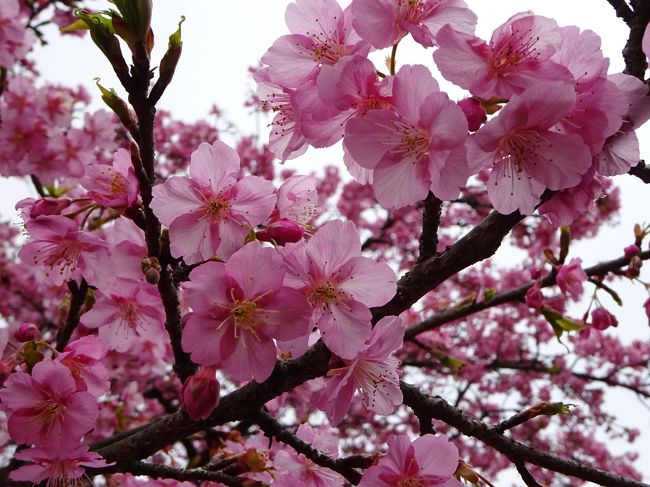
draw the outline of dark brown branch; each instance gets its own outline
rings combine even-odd
[[[409,308],[423,296],[453,275],[470,266],[493,255],[500,246],[503,239],[517,223],[525,217],[518,212],[514,212],[509,215],[502,215],[494,210],[480,223],[444,252],[430,257],[417,263],[398,283],[396,296],[387,304],[373,310],[373,317],[375,321],[385,316],[397,315]]]
[[[645,77],[645,72],[647,68],[647,61],[646,56],[642,49],[642,39],[647,25],[650,18],[650,4],[646,1],[634,4],[634,15],[627,23],[630,28],[629,36],[625,46],[622,52],[625,63],[625,68],[624,73],[634,76],[643,81]]]
[[[409,341],[421,333],[440,327],[445,324],[470,315],[502,304],[514,302],[520,302],[524,300],[526,293],[535,283],[535,281],[531,281],[526,284],[514,289],[494,295],[490,299],[472,303],[443,311],[431,317],[408,329],[405,334],[405,339]],[[603,276],[610,272],[617,270],[625,266],[629,263],[629,257],[621,257],[616,259],[595,265],[585,269],[585,273],[589,276]],[[555,285],[557,276],[553,273],[541,280],[541,287],[549,287]],[[640,255],[641,260],[646,260],[650,259],[650,251],[644,251]]]
[[[434,397],[425,395],[415,387],[402,382],[401,386],[404,397],[404,403],[416,411],[426,411],[434,418],[440,420],[453,427],[463,434],[477,439],[505,455],[515,464],[530,463],[549,470],[574,477],[608,487],[650,487],[646,484],[616,475],[585,465],[574,460],[568,460],[523,444],[513,440],[473,417],[465,414],[460,410],[452,406],[439,396]]]
[[[527,487],[542,487],[542,485],[538,483],[532,475],[527,469],[524,463],[518,462],[514,465]]]
[[[63,351],[70,339],[79,322],[81,309],[85,301],[88,289],[88,285],[83,277],[79,286],[78,286],[75,281],[69,281],[68,285],[71,295],[70,304],[65,323],[63,327],[60,331],[57,337],[56,348],[59,352]]]
[[[627,25],[631,24],[634,18],[634,13],[631,9],[629,5],[623,0],[607,0],[610,5],[614,8],[617,17],[621,18]]]
[[[282,442],[292,447],[296,452],[301,453],[318,465],[328,468],[339,473],[351,483],[355,485],[361,480],[361,474],[352,468],[351,465],[368,468],[372,464],[372,460],[367,457],[360,456],[341,459],[334,459],[322,452],[314,448],[310,445],[291,433],[269,414],[265,411],[261,411],[253,418],[264,432],[267,437],[273,437]]]
[[[326,372],[331,354],[322,343],[319,342],[298,359],[278,362],[269,378],[261,384],[252,382],[222,398],[218,406],[206,420],[194,421],[182,410],[157,420],[131,433],[127,432],[92,445],[93,449],[110,461],[128,462],[149,456],[165,446],[176,442],[190,435],[225,423],[254,415],[262,408],[265,403],[283,393],[292,389],[308,380],[321,376]]]
[[[637,165],[631,168],[628,172],[629,174],[637,177],[647,184],[650,184],[650,167],[646,166],[645,162],[642,159]]]
[[[422,231],[419,240],[419,255],[418,260],[421,261],[437,254],[438,238],[438,228],[440,224],[442,205],[442,201],[431,192],[429,192],[424,202],[422,221]]]
[[[36,190],[39,195],[44,199],[47,195],[43,186],[41,182],[37,176],[35,175],[30,175],[30,179]]]
[[[220,472],[210,471],[203,469],[177,469],[163,465],[153,464],[142,462],[137,462],[127,466],[125,469],[120,469],[120,471],[127,471],[135,475],[145,475],[152,478],[160,478],[173,479],[183,481],[207,481],[220,482],[230,487],[242,487],[245,481],[247,487],[261,486],[265,484],[260,482],[228,475]]]

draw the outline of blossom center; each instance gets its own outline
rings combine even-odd
[[[212,197],[206,201],[205,206],[205,210],[207,215],[209,219],[214,220],[218,219],[223,217],[230,207],[229,203],[225,201],[219,197]]]
[[[389,152],[402,160],[410,159],[414,164],[427,157],[431,148],[431,135],[424,129],[408,123],[397,120],[394,123],[396,129],[395,140],[389,141],[392,146]]]
[[[536,154],[542,143],[542,139],[539,135],[537,131],[528,129],[515,129],[500,141],[498,148],[501,155],[502,159],[514,163],[518,170],[522,170],[524,164]]]
[[[506,40],[501,46],[494,47],[491,53],[491,60],[489,64],[493,73],[500,75],[504,75],[512,68],[516,66],[521,62],[528,59],[535,59],[539,54],[535,46],[540,37],[534,37],[530,36],[530,31],[522,32],[515,31],[510,38]]]
[[[396,487],[424,487],[425,485],[423,481],[418,478],[406,478],[400,480],[396,483]]]
[[[396,7],[396,17],[414,25],[419,25],[423,19],[428,17],[440,1],[441,0],[432,1],[432,2],[424,0],[398,0]]]
[[[320,286],[316,288],[311,292],[310,299],[313,304],[326,306],[334,302],[338,302],[341,297],[341,293],[332,283],[328,282],[323,282]]]
[[[37,420],[45,427],[48,435],[54,423],[65,411],[65,406],[53,399],[49,399],[41,403],[38,409]]]

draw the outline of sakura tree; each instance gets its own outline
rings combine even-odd
[[[620,215],[620,178],[633,177],[650,184],[650,170],[641,159],[636,130],[650,118],[646,53],[650,53],[650,3],[609,0],[615,15],[629,27],[624,73],[611,73],[597,33],[528,12],[510,13],[487,41],[476,35],[477,16],[463,0],[301,0],[288,4],[285,17],[287,28],[251,71],[257,87],[247,106],[270,117],[265,136],[227,133],[208,120],[187,123],[156,107],[174,78],[183,47],[181,18],[162,59],[153,58],[152,0],[116,0],[99,7],[74,0],[0,0],[0,175],[30,180],[39,196],[15,202],[23,225],[0,224],[0,328],[2,485],[214,486],[415,487],[501,484],[516,471],[516,486],[566,485],[645,486],[637,459],[643,417],[624,427],[607,402],[611,390],[627,390],[629,400],[650,400],[650,343],[639,330],[639,339],[625,339],[619,330],[648,327],[622,319],[621,309],[642,308],[650,320],[650,299],[636,303],[618,291],[630,284],[650,292],[643,277],[650,227],[640,219],[624,248],[602,247],[596,262],[576,251],[576,242],[594,238]],[[43,28],[51,23],[95,46],[122,86],[96,86],[108,109],[91,112],[86,89],[54,85],[41,78],[30,53],[47,40]],[[305,151],[340,145],[340,164],[318,169]],[[400,54],[414,45],[425,54],[425,64],[400,63]],[[498,248],[509,248],[509,259],[494,258]],[[279,165],[297,158],[298,172]]]

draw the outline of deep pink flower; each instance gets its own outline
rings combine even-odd
[[[282,252],[287,268],[286,284],[303,291],[313,308],[312,323],[320,329],[323,340],[330,350],[345,359],[353,359],[370,336],[371,328],[369,307],[382,306],[396,293],[395,274],[384,262],[376,262],[361,255],[359,234],[352,222],[331,221],[321,227],[307,243],[290,244],[283,248]]]
[[[436,45],[436,36],[440,28],[446,24],[452,24],[457,31],[469,34],[473,33],[478,18],[467,6],[464,0],[353,0],[351,10],[354,17],[353,24],[359,35],[370,42],[375,48],[380,49],[396,44],[409,33],[413,36],[414,40],[425,47],[430,47]]]
[[[182,257],[188,265],[218,257],[225,260],[244,244],[246,236],[255,226],[263,222],[272,212],[275,202],[274,189],[272,183],[255,176],[249,176],[236,181],[240,167],[238,154],[220,140],[211,145],[203,142],[191,156],[190,177],[171,177],[163,184],[154,187],[151,207],[161,223],[169,227],[172,254],[176,257]]]
[[[20,14],[20,2],[16,0],[0,0],[0,67],[8,69],[15,63],[26,55],[30,49],[36,38],[33,32],[25,27],[25,23],[26,19]]]
[[[285,18],[291,34],[280,37],[262,57],[262,62],[268,66],[270,80],[285,88],[298,88],[307,81],[315,79],[321,66],[326,65],[334,65],[342,57],[353,54],[367,55],[370,49],[369,44],[359,38],[352,28],[349,11],[343,12],[337,0],[297,0],[287,6]]]
[[[90,335],[78,339],[71,342],[64,348],[63,352],[57,355],[56,360],[60,362],[68,368],[72,374],[76,384],[77,390],[86,391],[97,397],[107,392],[110,386],[109,375],[107,370],[101,361],[107,355],[107,348],[103,341],[96,337]]]
[[[0,392],[0,397],[4,406],[9,411],[8,427],[11,437],[18,443],[34,444],[50,449],[70,449],[78,444],[82,436],[92,428],[98,415],[98,406],[95,398],[87,392],[78,391],[73,377],[69,369],[59,362],[46,360],[38,363],[33,367],[31,375],[21,372],[12,374],[5,382],[4,387]]]
[[[470,159],[480,166],[492,167],[487,185],[489,199],[496,210],[505,215],[517,210],[525,214],[531,214],[545,189],[559,190],[576,186],[591,166],[591,152],[578,135],[560,133],[552,128],[572,107],[577,96],[570,85],[554,82],[538,82],[520,95],[514,95],[509,103],[491,120],[477,132],[470,147]],[[554,93],[550,99],[548,93]]]
[[[125,149],[118,149],[114,155],[112,165],[98,164],[88,166],[85,171],[85,175],[80,182],[94,201],[103,206],[111,208],[127,208],[133,205],[137,200],[139,192],[139,184],[132,164],[130,152]]]
[[[373,169],[373,186],[377,199],[382,206],[389,208],[400,208],[424,199],[430,190],[441,199],[450,199],[456,197],[469,176],[464,144],[467,134],[467,121],[461,109],[441,92],[426,66],[402,66],[395,78],[393,84],[393,99],[394,111],[385,109],[369,111],[364,118],[353,118],[346,125],[344,147],[353,160],[364,168]]]
[[[519,94],[532,85],[541,81],[556,81],[573,82],[573,77],[567,68],[549,59],[559,48],[562,40],[559,28],[554,20],[528,13],[521,13],[514,16],[495,30],[489,44],[478,38],[458,32],[453,25],[446,25],[440,29],[437,38],[439,49],[432,55],[441,73],[445,78],[459,86],[468,90],[474,95],[486,99],[494,97],[509,98],[514,94]]]
[[[610,327],[614,327],[618,326],[618,320],[614,315],[604,308],[600,307],[592,310],[592,320],[591,324],[593,328],[600,330],[605,330]]]
[[[273,483],[274,487],[292,487],[296,486],[307,487],[342,487],[345,483],[345,478],[338,473],[316,464],[302,453],[298,453],[291,447],[278,449],[274,457],[274,465],[276,469],[276,477]],[[328,432],[321,429],[314,431],[308,423],[303,423],[297,429],[296,436],[316,449],[333,458],[338,458],[338,443],[335,437]]]
[[[582,176],[582,182],[574,187],[558,191],[552,196],[550,200],[539,206],[538,211],[548,219],[553,226],[558,227],[565,225],[570,225],[579,214],[587,212],[595,211],[596,205],[596,200],[603,194],[604,182],[604,178],[594,174],[594,166],[590,170]]]
[[[134,335],[149,341],[159,341],[163,336],[164,332],[163,325],[165,316],[159,292],[155,286],[141,282],[123,279],[118,279],[113,286],[101,292],[97,292],[97,301],[91,310],[81,316],[81,323],[88,328],[99,328],[98,335],[106,344],[109,349],[123,352],[129,349]]]
[[[79,446],[73,449],[48,450],[36,447],[16,452],[15,459],[25,462],[31,462],[31,464],[21,466],[10,473],[11,480],[30,482],[35,485],[47,480],[47,486],[69,486],[76,485],[81,482],[85,471],[84,467],[102,468],[109,465],[98,453],[89,451],[88,446]]]
[[[407,436],[403,435],[391,435],[388,439],[389,453],[380,460],[378,464],[368,469],[364,474],[358,487],[432,487],[436,486],[445,487],[462,487],[461,483],[452,476],[458,467],[459,456],[457,448],[444,437],[427,434],[422,436],[411,442]]]
[[[468,123],[468,129],[471,133],[477,131],[481,126],[481,125],[487,121],[487,115],[485,109],[476,97],[469,97],[457,102],[458,106],[462,109]]]
[[[536,281],[534,285],[529,288],[526,293],[525,298],[526,305],[534,309],[540,309],[543,303],[544,297],[541,288],[540,282]]]
[[[581,266],[583,261],[579,258],[573,258],[569,263],[559,267],[556,278],[556,282],[563,293],[568,294],[575,300],[579,299],[583,291],[583,283],[587,281],[587,276]]]
[[[203,366],[198,369],[197,373],[187,378],[184,383],[182,389],[182,401],[183,407],[191,418],[197,421],[207,418],[218,404],[219,399],[220,385],[216,378],[216,367],[212,366]]]
[[[251,242],[235,253],[226,264],[209,262],[198,267],[190,273],[190,281],[184,285],[184,298],[193,311],[183,330],[182,345],[196,363],[203,365],[216,365],[237,380],[248,380],[253,378],[260,383],[271,374],[278,353],[273,339],[292,340],[309,334],[310,306],[300,292],[283,286],[285,272],[281,259],[273,249],[265,248],[258,242]]]
[[[403,398],[399,385],[398,361],[392,354],[401,347],[404,333],[404,326],[400,318],[392,316],[381,319],[373,329],[367,342],[353,361],[346,361],[346,366],[328,371],[329,379],[320,399],[319,407],[326,412],[332,425],[336,426],[341,422],[349,410],[355,391],[360,391],[362,395],[364,404],[367,408],[381,415],[391,414],[402,402]]]
[[[18,254],[23,261],[36,265],[42,265],[47,268],[46,275],[57,286],[70,279],[74,279],[83,275],[89,282],[94,283],[94,277],[96,272],[107,269],[102,266],[103,259],[107,259],[106,243],[88,232],[79,230],[78,225],[75,221],[63,216],[43,216],[33,219],[26,223],[25,227],[31,238],[23,247]]]
[[[40,334],[38,327],[33,323],[24,322],[20,324],[18,328],[14,333],[15,339],[20,342],[26,342],[34,340],[38,338]]]
[[[265,229],[256,233],[257,238],[262,241],[273,242],[281,246],[287,243],[294,243],[300,241],[305,234],[305,228],[294,221],[287,219],[278,219],[269,223]]]

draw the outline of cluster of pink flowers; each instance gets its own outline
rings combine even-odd
[[[0,67],[5,68],[10,68],[18,61],[24,58],[31,48],[35,41],[36,37],[32,31],[27,29],[25,24],[26,18],[21,12],[19,0],[0,0]]]
[[[266,65],[256,73],[261,106],[277,113],[271,128],[271,149],[284,160],[299,156],[308,145],[324,148],[344,137],[345,161],[353,177],[372,184],[377,201],[386,208],[400,208],[421,201],[430,191],[443,200],[455,198],[471,176],[486,170],[489,202],[501,213],[533,213],[546,189],[557,193],[539,209],[555,224],[568,224],[602,194],[602,177],[624,173],[639,160],[638,143],[633,131],[650,117],[641,83],[630,75],[607,75],[609,60],[603,57],[598,36],[571,26],[559,27],[553,20],[526,12],[517,14],[495,30],[489,43],[474,36],[476,17],[462,0],[409,2],[398,0],[374,1],[354,0],[344,12],[335,0],[300,0],[288,6],[286,18],[291,34],[278,39],[261,60]],[[470,92],[471,97],[454,104],[441,90],[426,66],[406,66],[381,78],[367,56],[370,50],[396,46],[407,34],[424,47],[438,46],[432,56],[442,76]],[[487,120],[486,110],[498,113]]]

